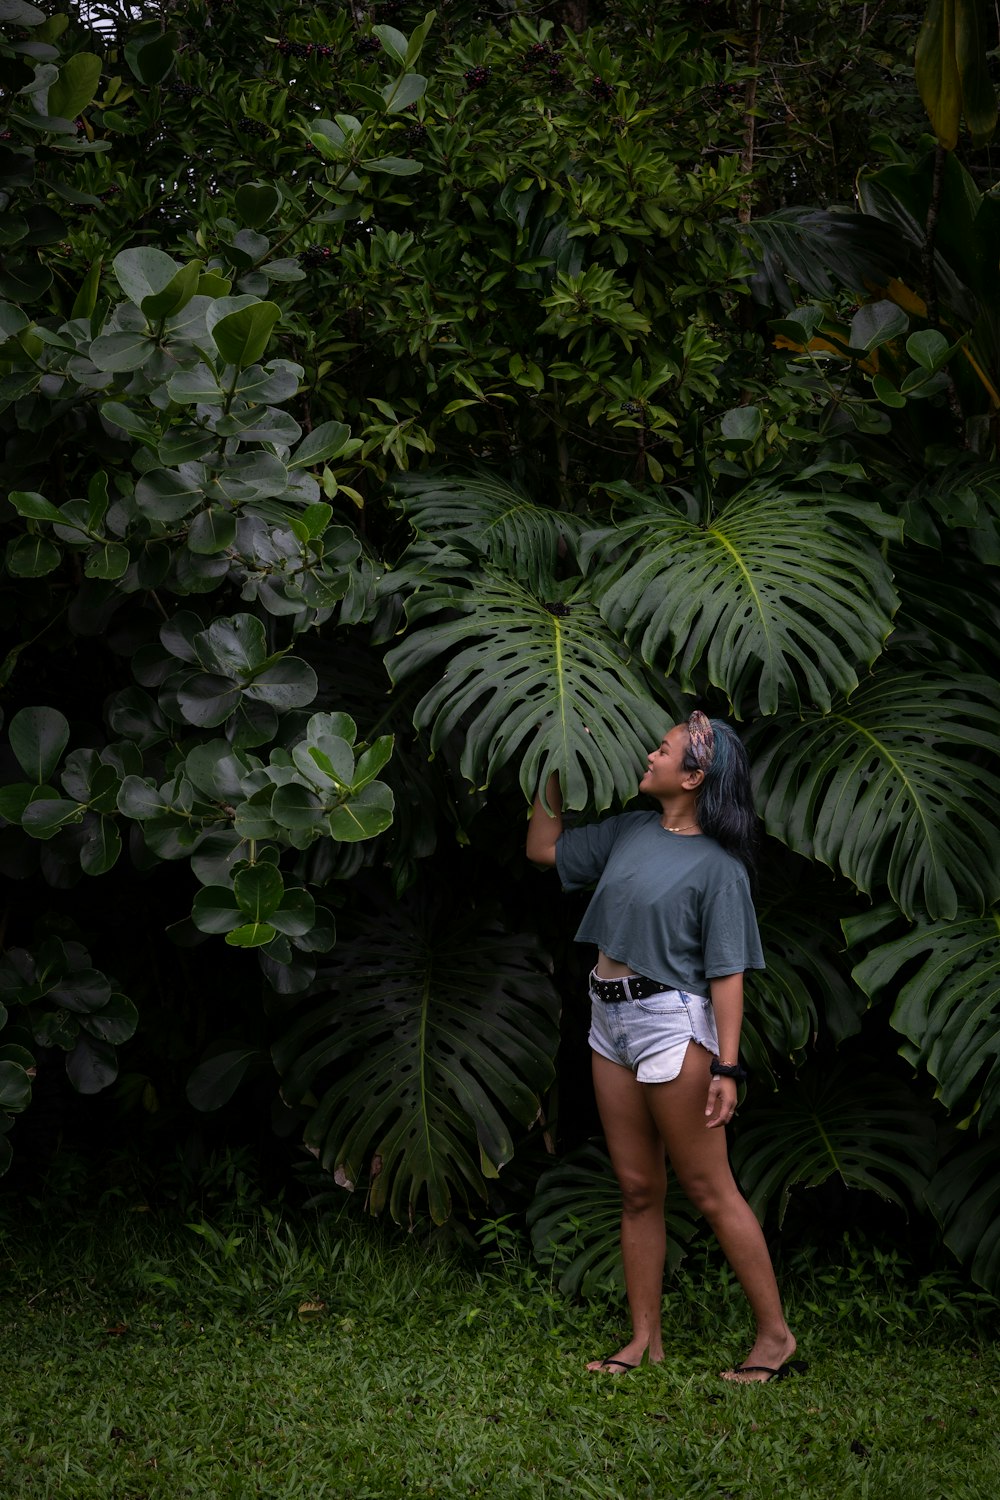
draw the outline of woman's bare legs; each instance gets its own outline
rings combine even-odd
[[[628,1070],[593,1054],[595,1089],[611,1157],[623,1193],[622,1248],[626,1285],[633,1322],[633,1337],[616,1358],[635,1364],[648,1347],[651,1362],[663,1358],[660,1325],[665,1237],[663,1210],[665,1190],[664,1147],[678,1181],[693,1204],[706,1216],[752,1307],[758,1334],[745,1363],[776,1369],[790,1358],[796,1346],[784,1316],[770,1258],[760,1226],[731,1176],[723,1128],[707,1128],[704,1114],[711,1056],[697,1044],[690,1044],[678,1077],[665,1084],[639,1084]],[[736,1377],[747,1381],[765,1376]]]
[[[664,1211],[667,1180],[664,1145],[648,1107],[645,1085],[638,1083],[631,1071],[593,1052],[592,1057],[595,1090],[604,1133],[622,1195],[621,1244],[625,1281],[634,1337],[613,1357],[628,1364],[638,1364],[647,1350],[650,1363],[663,1359],[661,1317],[666,1235]],[[592,1371],[603,1368],[601,1359],[587,1365]]]

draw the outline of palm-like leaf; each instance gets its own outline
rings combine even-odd
[[[317,1099],[304,1138],[339,1181],[352,1185],[368,1175],[373,1213],[387,1206],[398,1223],[411,1218],[424,1192],[434,1222],[447,1220],[455,1195],[463,1202],[485,1194],[483,1176],[494,1178],[515,1150],[507,1119],[529,1128],[539,1112],[541,1091],[551,1082],[558,1039],[558,998],[548,976],[546,961],[533,937],[505,931],[497,918],[464,908],[456,917],[432,907],[387,905],[362,921],[356,936],[338,944],[333,961],[320,978],[330,988],[272,1049],[287,1100]]]
[[[946,1107],[971,1113],[978,1110],[980,1127],[990,1124],[1000,1107],[1000,957],[1000,912],[994,911],[984,916],[967,916],[951,922],[922,922],[898,939],[880,945],[855,967],[854,978],[872,998],[886,991],[897,996],[891,1023],[907,1039],[900,1052],[913,1064],[924,1067],[938,1083],[937,1094]],[[850,922],[844,924],[849,941],[856,931]],[[907,977],[901,989],[897,986],[901,972]]]
[[[583,537],[581,559],[596,567],[595,593],[610,628],[638,645],[643,660],[677,676],[685,692],[695,688],[692,672],[703,660],[709,681],[726,692],[738,717],[747,697],[767,715],[775,712],[782,696],[828,709],[833,690],[849,693],[857,686],[857,663],[871,664],[882,650],[897,602],[888,566],[867,532],[880,536],[899,535],[899,523],[870,503],[770,480],[753,482],[702,526],[665,500],[646,496],[623,484],[613,488],[632,499],[633,512],[610,528]]]
[[[657,704],[644,679],[624,655],[581,586],[559,603],[545,605],[514,580],[487,569],[465,583],[427,587],[411,599],[407,611],[412,624],[437,616],[413,630],[385,658],[391,674],[397,681],[441,660],[441,675],[417,706],[413,720],[418,728],[429,728],[432,748],[459,731],[464,739],[461,771],[470,780],[485,786],[499,767],[521,753],[520,784],[529,800],[551,771],[560,771],[567,807],[606,809],[614,797],[632,797],[647,749],[658,742],[668,721],[679,716],[678,706]]]
[[[756,764],[759,807],[769,832],[802,854],[840,869],[860,889],[869,893],[877,883],[885,882],[895,902],[909,916],[922,907],[933,917],[954,917],[961,903],[981,910],[1000,893],[1000,830],[983,819],[979,809],[1000,799],[1000,778],[970,760],[970,752],[1000,753],[1000,717],[996,705],[996,684],[989,679],[956,674],[945,680],[914,673],[877,677],[826,716],[812,715],[779,729],[773,724],[754,725],[748,744]]]
[[[821,1084],[808,1078],[748,1115],[739,1128],[733,1150],[733,1167],[754,1211],[762,1220],[771,1202],[778,1200],[778,1224],[782,1223],[794,1188],[817,1186],[837,1175],[847,1187],[870,1190],[904,1207],[922,1192],[928,1174],[934,1133],[932,1123],[905,1088],[883,1075],[858,1078],[853,1070],[843,1067]]]
[[[411,473],[397,477],[393,485],[418,536],[440,545],[444,543],[493,563],[499,570],[522,578],[538,597],[546,596],[563,552],[574,545],[582,527],[579,520],[569,514],[535,504],[524,492],[506,481],[484,472],[466,475]]]
[[[612,1291],[621,1296],[624,1286],[620,1248],[621,1195],[607,1151],[592,1144],[542,1174],[527,1215],[534,1252],[540,1262],[559,1271],[559,1287],[565,1295],[600,1296]],[[672,1274],[683,1259],[683,1246],[691,1239],[700,1216],[680,1190],[673,1187],[668,1196],[667,1270]]]
[[[813,208],[789,207],[750,221],[743,230],[759,250],[762,265],[753,282],[755,299],[789,312],[795,300],[787,282],[794,282],[805,295],[833,301],[842,289],[864,292],[874,283],[885,285],[895,277],[921,276],[917,249],[901,243],[898,231],[872,214],[848,214]]]
[[[956,1148],[939,1167],[926,1188],[926,1200],[943,1231],[945,1242],[962,1263],[969,1265],[974,1281],[1000,1296],[1000,1139],[995,1134],[970,1146],[967,1136],[958,1134]]]

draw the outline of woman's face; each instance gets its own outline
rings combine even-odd
[[[669,730],[657,748],[650,752],[647,758],[648,769],[639,782],[639,790],[657,798],[675,797],[695,789],[703,778],[701,771],[688,771],[683,764],[683,758],[690,742],[686,725],[678,724]]]

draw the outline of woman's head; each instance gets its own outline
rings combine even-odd
[[[758,821],[754,808],[749,762],[744,746],[735,733],[724,721],[709,718],[700,711],[695,711],[686,722],[688,744],[683,757],[683,766],[693,773],[701,770],[703,779],[696,792],[698,820],[702,830],[739,858],[752,871],[755,867]]]

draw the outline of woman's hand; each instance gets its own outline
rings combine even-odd
[[[711,1128],[726,1125],[731,1119],[736,1110],[738,1087],[735,1079],[712,1076],[710,1081],[705,1112],[707,1127]]]

